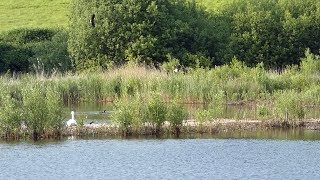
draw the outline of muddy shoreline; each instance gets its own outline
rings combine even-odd
[[[172,126],[167,121],[159,128],[147,123],[142,126],[136,127],[128,127],[126,128],[120,127],[115,124],[108,123],[92,124],[86,124],[75,127],[63,127],[60,131],[54,130],[48,130],[44,132],[35,139],[34,134],[26,129],[25,130],[21,129],[13,133],[1,133],[0,139],[9,141],[14,140],[32,139],[33,140],[58,139],[69,137],[83,137],[98,138],[102,137],[113,138],[125,137],[123,138],[138,137],[146,137],[150,136],[155,137],[183,137],[191,135],[208,135],[238,131],[250,131],[261,130],[284,129],[297,129],[320,130],[320,119],[312,119],[291,121],[279,120],[245,120],[223,119],[219,119],[208,122],[200,123],[194,120],[185,120],[181,126]]]
[[[194,120],[190,120],[184,121],[182,125],[177,127],[173,127],[167,122],[164,123],[160,130],[159,135],[164,135],[168,134],[177,135],[176,129],[179,128],[179,134],[201,134],[206,133],[213,134],[222,132],[233,131],[237,130],[238,131],[254,130],[273,129],[299,128],[311,130],[320,130],[320,119],[313,119],[292,121],[274,120],[244,120],[224,119],[220,119],[209,122],[199,123]],[[87,124],[82,126],[76,127],[69,127],[64,129],[62,133],[63,136],[88,136],[92,135],[97,136],[124,136],[147,135],[156,135],[156,127],[149,124],[145,124],[144,126],[137,127],[121,128],[116,125],[112,124]]]

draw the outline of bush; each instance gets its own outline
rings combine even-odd
[[[188,117],[188,113],[185,107],[184,107],[176,101],[173,101],[168,107],[167,111],[166,118],[170,123],[171,127],[176,128],[181,126],[184,119],[186,119]]]
[[[0,43],[0,73],[8,71],[8,70],[14,72],[25,72],[29,70],[30,63],[29,63],[28,59],[33,56],[33,52],[29,49],[22,46],[22,47],[18,45],[13,45],[5,43],[1,42],[3,43]]]
[[[64,72],[71,69],[71,60],[67,51],[67,33],[62,29],[55,30],[51,29],[40,29],[37,28],[33,29],[18,29],[10,31],[0,36],[0,72],[12,71],[13,72],[27,72],[31,70],[42,71],[50,71],[55,69],[59,71]]]
[[[161,63],[167,60],[166,54],[170,54],[174,58],[180,59],[182,64],[189,65],[194,63],[184,58],[188,53],[196,55],[201,53],[201,57],[212,57],[214,53],[213,41],[212,37],[214,37],[208,26],[209,17],[208,13],[196,5],[195,1],[191,2],[184,0],[122,0],[108,0],[96,1],[74,0],[72,4],[72,9],[70,21],[70,28],[69,51],[76,64],[77,70],[87,68],[88,61],[92,61],[106,69],[109,63],[119,65],[132,60],[136,63],[143,63],[148,64]],[[95,27],[91,27],[89,20],[94,13],[95,17]],[[209,65],[201,60],[201,64]],[[190,56],[191,61],[196,57]]]
[[[305,111],[302,100],[301,99],[302,96],[300,94],[293,90],[289,90],[285,91],[280,91],[275,93],[275,113],[276,117],[278,117],[285,120],[295,120],[299,119],[300,120],[304,118],[305,116]]]
[[[234,56],[246,62],[247,65],[254,66],[260,62],[264,62],[265,65],[272,68],[281,67],[292,64],[299,64],[300,60],[306,48],[310,48],[312,53],[319,53],[320,43],[311,39],[320,39],[319,2],[315,0],[307,0],[303,3],[297,0],[293,1],[289,0],[280,1],[270,0],[263,0],[258,2],[254,0],[236,0],[221,11],[228,14],[231,19],[230,24],[231,28],[229,45],[228,46],[230,51],[227,54],[227,60]]]
[[[16,93],[18,92],[14,92],[10,93],[7,89],[7,91],[2,93],[1,101],[0,118],[0,127],[2,131],[6,133],[6,135],[8,135],[12,133],[18,133],[20,129],[21,125],[23,121],[22,110],[22,103],[20,99],[16,97],[14,97],[12,93]]]
[[[49,72],[55,70],[61,72],[65,72],[72,69],[72,64],[71,60],[69,56],[67,45],[68,33],[61,29],[58,30],[54,32],[56,33],[52,36],[51,40],[42,41],[37,43],[34,43],[30,48],[34,54],[29,60],[30,64],[34,65],[32,70],[38,71],[42,71]]]
[[[54,87],[48,87],[42,82],[36,82],[36,83],[28,85],[22,89],[23,103],[23,114],[28,128],[32,133],[33,138],[36,139],[43,135],[50,130],[54,130],[59,131],[62,126],[63,122],[62,111],[62,102],[59,95],[57,91]]]
[[[152,94],[150,98],[147,103],[146,110],[146,118],[148,122],[150,122],[156,126],[156,134],[158,134],[159,133],[162,126],[166,119],[167,108],[164,102],[159,94]]]

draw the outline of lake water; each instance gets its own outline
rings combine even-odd
[[[320,179],[320,135],[319,131],[290,130],[288,131],[251,132],[232,134],[222,134],[215,136],[192,137],[180,139],[149,139],[145,138],[137,139],[77,139],[71,138],[58,141],[34,142],[0,142],[0,179]]]

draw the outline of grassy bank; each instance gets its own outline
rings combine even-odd
[[[235,59],[229,64],[210,69],[190,69],[186,72],[173,73],[150,68],[135,66],[128,66],[103,72],[76,74],[56,74],[46,75],[42,73],[34,75],[29,74],[17,75],[3,75],[0,79],[0,126],[3,137],[14,137],[21,132],[37,138],[61,135],[65,128],[64,117],[61,107],[72,103],[93,102],[104,102],[109,101],[114,103],[114,112],[112,116],[113,123],[123,135],[129,135],[146,127],[153,127],[153,134],[161,134],[163,125],[168,121],[172,133],[179,133],[183,129],[182,122],[186,119],[194,119],[200,128],[205,123],[227,118],[246,120],[277,121],[279,126],[295,126],[306,120],[320,118],[310,110],[320,106],[320,74],[320,57],[307,53],[300,66],[291,66],[281,71],[273,71],[265,70],[262,64],[251,69]],[[230,117],[225,108],[229,106],[248,107],[254,109],[254,114],[241,113],[241,116]],[[193,112],[186,113],[184,103],[198,103],[202,106]]]
[[[67,25],[68,21],[68,16],[67,18],[69,3],[70,5],[70,0],[35,0],[31,1],[19,0],[13,1],[0,1],[0,12],[1,10],[0,19],[0,32],[6,31],[19,28],[38,28],[42,27],[42,28],[46,27],[55,28],[59,26],[63,27]]]
[[[18,0],[14,1],[0,1],[0,11],[2,12],[0,15],[0,33],[3,32],[8,31],[19,28],[47,28],[66,27],[68,23],[68,13],[71,0],[35,0],[31,1]],[[226,3],[219,0],[197,0],[198,3],[210,10],[214,10],[219,9],[221,5]]]
[[[19,28],[47,28],[66,27],[68,23],[68,15],[69,7],[71,0],[35,0],[31,1],[18,0],[14,1],[0,1],[0,11],[2,12],[0,15],[0,33],[3,32],[8,31]],[[203,5],[209,9],[215,9],[220,7],[219,4],[224,4],[217,0],[212,1],[210,0],[198,0],[199,4]]]

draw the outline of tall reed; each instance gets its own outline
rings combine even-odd
[[[2,135],[21,132],[21,123],[27,126],[26,132],[34,132],[35,136],[43,136],[45,131],[49,132],[58,131],[62,128],[63,116],[62,107],[71,103],[110,101],[115,101],[115,108],[126,114],[118,114],[115,110],[114,119],[126,131],[131,132],[143,128],[146,123],[155,126],[155,133],[159,132],[165,121],[169,121],[172,126],[178,126],[184,114],[178,103],[197,103],[205,104],[206,109],[199,109],[193,116],[200,122],[222,118],[244,118],[253,117],[240,108],[238,113],[231,117],[228,113],[228,105],[244,105],[253,106],[254,117],[261,119],[277,119],[295,121],[306,118],[320,118],[311,116],[308,109],[320,106],[320,77],[319,62],[320,58],[307,52],[305,58],[303,58],[300,66],[290,66],[280,70],[265,70],[263,63],[251,68],[234,58],[231,63],[210,69],[195,68],[183,73],[169,73],[165,71],[148,67],[130,65],[103,72],[72,74],[53,74],[49,75],[44,73],[36,74],[8,74],[0,76],[0,123]],[[174,99],[180,99],[177,103]]]

